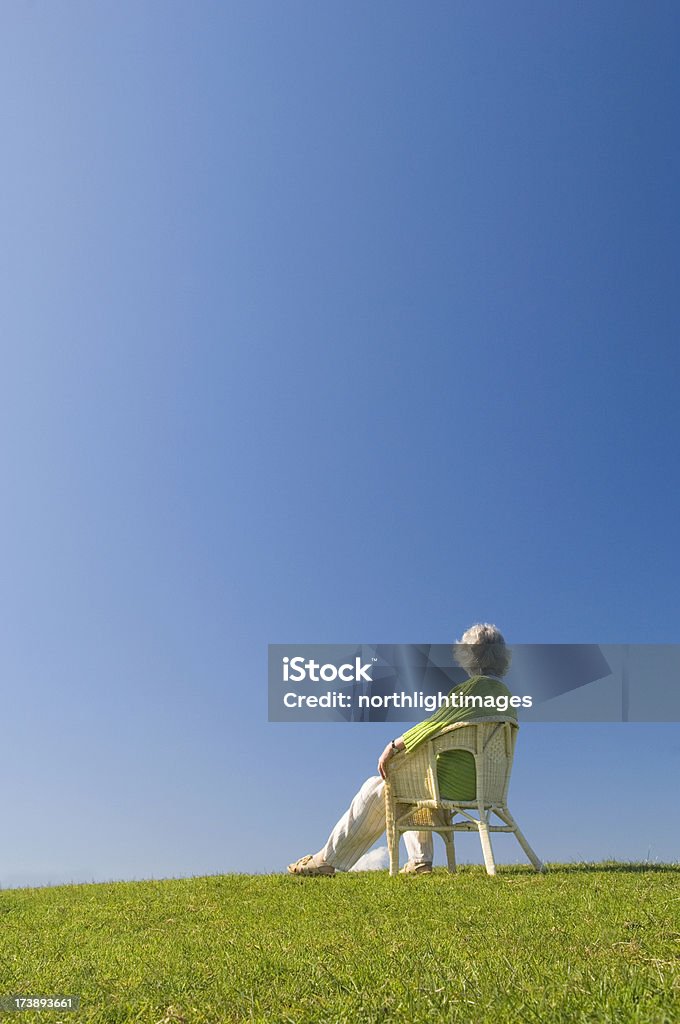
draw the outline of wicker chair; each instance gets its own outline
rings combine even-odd
[[[454,832],[479,832],[487,874],[495,876],[496,868],[490,838],[491,831],[513,833],[537,872],[546,870],[522,833],[507,807],[507,796],[518,727],[515,722],[497,718],[485,718],[448,727],[412,752],[396,754],[388,763],[385,790],[386,814],[386,831],[390,862],[390,875],[397,875],[399,868],[399,839],[401,833],[411,830],[433,831],[440,834],[445,843],[449,872],[456,869]],[[448,751],[466,751],[474,757],[476,780],[476,792],[473,800],[448,800],[440,798],[437,775],[437,756]],[[502,821],[501,825],[489,823],[492,814]],[[454,822],[459,814],[463,820]]]

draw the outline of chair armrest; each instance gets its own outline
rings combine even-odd
[[[409,764],[408,759],[409,755],[407,751],[403,750],[395,753],[390,757],[385,766],[385,770],[387,778],[393,778],[402,772],[408,769]]]
[[[431,743],[424,743],[412,752],[403,751],[396,754],[388,760],[386,767],[387,783],[398,801],[401,796],[408,800],[431,800],[436,798],[435,781],[434,775],[436,768]]]

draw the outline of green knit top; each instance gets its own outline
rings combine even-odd
[[[499,708],[495,703],[496,698],[503,697],[509,701],[511,694],[505,684],[498,679],[487,676],[474,676],[450,690],[449,697],[456,695],[458,703],[464,705],[463,697],[476,698],[467,702],[468,706],[455,707],[444,704],[432,715],[403,734],[403,740],[408,752],[415,750],[420,744],[430,739],[446,727],[461,722],[487,717],[506,718],[512,721],[517,721],[516,709],[508,705],[507,709]],[[476,773],[474,756],[467,751],[446,751],[437,756],[437,773],[440,795],[443,799],[456,800],[474,800],[476,796]]]

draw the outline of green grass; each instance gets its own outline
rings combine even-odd
[[[555,866],[543,877],[521,867],[505,867],[494,880],[472,866],[450,877],[442,868],[429,876],[390,878],[383,872],[343,874],[330,879],[237,875],[0,891],[0,993],[81,994],[81,1011],[1,1014],[8,1021],[164,1022],[168,1024],[245,1021],[339,1024],[403,1021],[417,1024],[527,1022],[672,1024],[680,1019],[680,867],[606,864]]]

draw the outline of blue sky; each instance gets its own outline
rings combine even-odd
[[[448,642],[475,620],[495,621],[514,642],[680,643],[677,619],[678,533],[678,131],[677,4],[385,4],[101,2],[4,6],[0,16],[0,104],[3,126],[0,415],[3,729],[1,885],[274,870],[319,845],[391,735],[388,725],[276,725],[266,723],[266,645],[271,642]],[[680,762],[679,725],[524,726],[511,791],[513,812],[544,859],[678,858],[680,828],[668,813]],[[480,859],[473,842],[462,841],[462,858]]]

